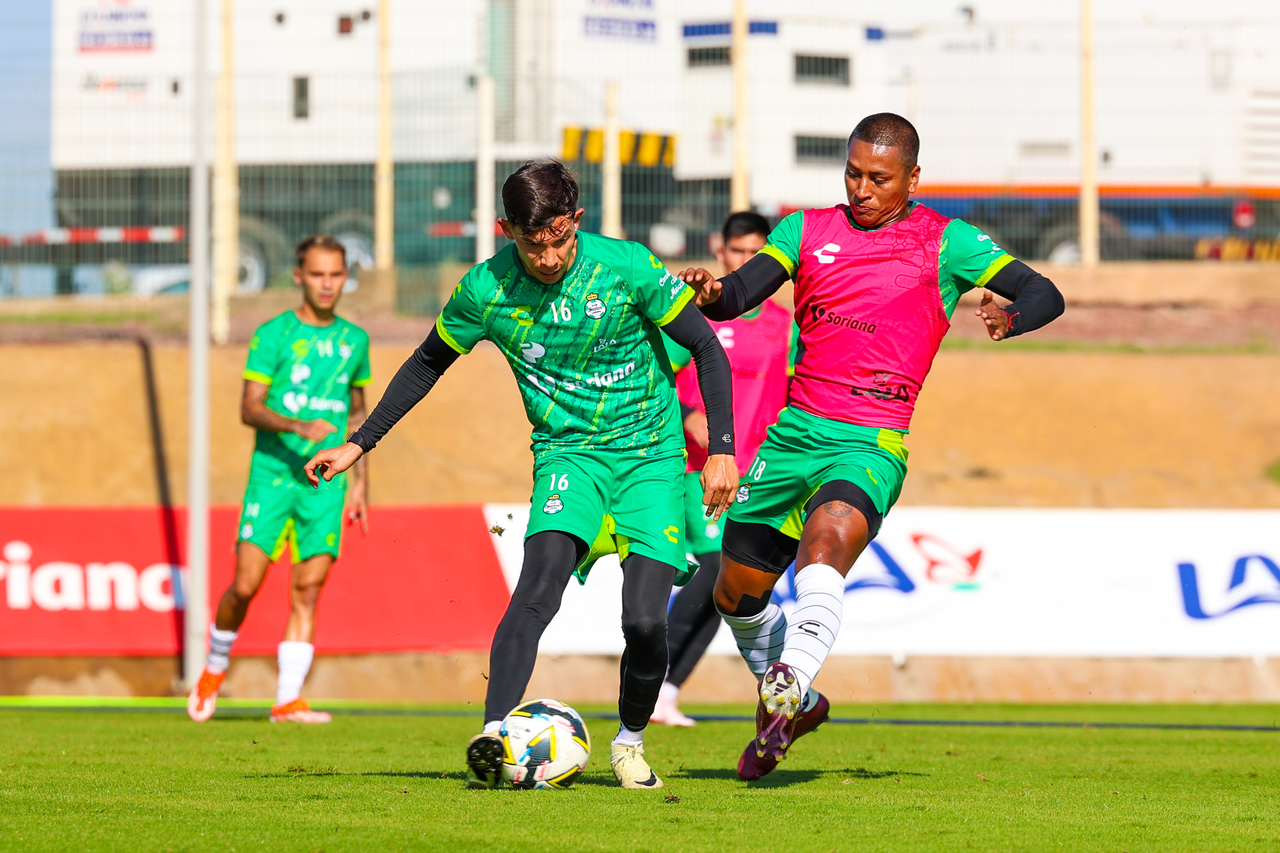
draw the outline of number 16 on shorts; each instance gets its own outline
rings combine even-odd
[[[552,493],[542,507],[545,514],[556,514],[564,509],[564,504],[561,498],[561,493],[569,491],[569,483],[568,474],[560,474],[550,473],[548,479],[547,490]]]

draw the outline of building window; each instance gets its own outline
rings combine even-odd
[[[711,46],[709,47],[690,47],[687,51],[687,66],[691,68],[718,66],[727,66],[731,64],[730,46]]]
[[[294,77],[293,82],[293,115],[295,119],[305,119],[309,117],[309,77]]]
[[[795,158],[797,164],[839,165],[845,162],[847,157],[847,139],[843,137],[811,136],[804,136],[796,135],[795,140]]]
[[[851,81],[850,62],[848,57],[815,56],[811,55],[795,55],[795,79],[797,83],[819,83],[849,86]]]

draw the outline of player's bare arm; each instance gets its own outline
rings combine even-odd
[[[1020,261],[1013,260],[1000,269],[986,285],[982,300],[975,313],[985,325],[991,340],[998,341],[1043,327],[1063,313],[1065,305],[1062,295],[1051,281]],[[992,293],[1011,301],[1004,308],[997,305]]]
[[[709,456],[702,472],[700,480],[703,491],[703,498],[707,517],[719,520],[722,514],[728,510],[738,489],[739,483],[739,474],[733,454],[717,454]]]
[[[324,420],[306,421],[287,417],[267,408],[266,399],[271,386],[251,380],[245,380],[241,408],[241,419],[244,424],[261,431],[279,433],[293,433],[311,442],[319,442],[337,430],[335,426]]]
[[[353,475],[346,494],[345,515],[348,523],[359,523],[362,533],[367,535],[369,527],[368,490],[368,459],[362,454],[352,468]],[[351,389],[347,428],[349,436],[362,426],[366,418],[365,398],[364,387]]]

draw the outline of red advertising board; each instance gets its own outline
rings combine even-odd
[[[183,628],[186,520],[182,509],[76,508],[0,508],[0,655],[166,655],[179,653]],[[374,508],[368,537],[348,527],[341,554],[322,593],[315,644],[319,653],[348,653],[487,649],[510,594],[485,525],[482,507],[478,505]],[[288,564],[282,560],[271,572],[251,608],[235,648],[237,654],[274,654],[288,614]],[[233,578],[237,506],[214,507],[211,522],[210,608]]]

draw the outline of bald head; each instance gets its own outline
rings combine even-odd
[[[919,149],[919,136],[913,125],[903,117],[892,113],[878,113],[862,119],[853,130],[848,143],[851,148],[855,141],[862,141],[875,147],[894,148],[898,150],[903,164],[908,171],[916,166]]]

